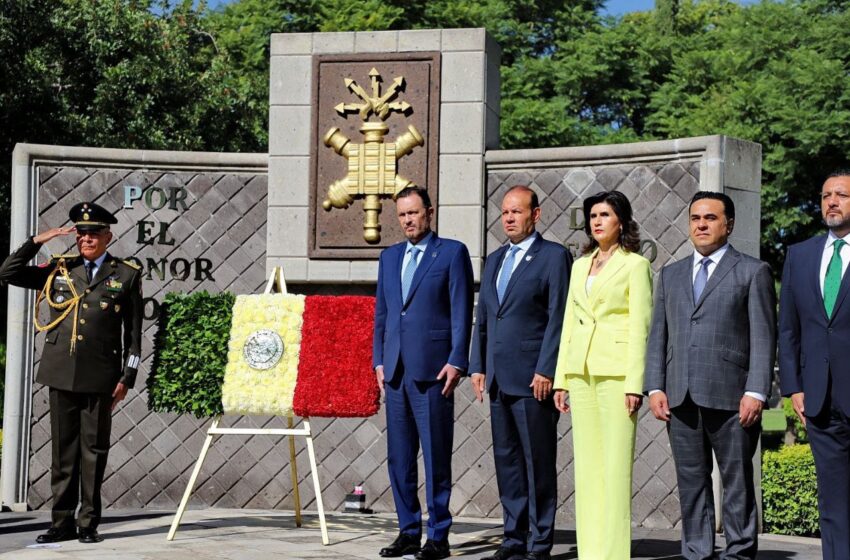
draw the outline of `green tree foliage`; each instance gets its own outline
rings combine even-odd
[[[246,74],[216,42],[215,36],[209,31],[203,8],[193,8],[191,0],[173,3],[143,0],[0,0],[0,213],[8,225],[10,205],[11,155],[16,142],[152,149],[264,152],[267,141],[267,100],[254,96],[256,82],[267,83],[265,68]],[[0,253],[7,251],[9,229],[0,227]],[[5,310],[5,290],[1,290],[0,307]],[[6,322],[0,320],[0,333],[5,332]]]
[[[269,49],[271,33],[469,27],[486,27],[502,48],[502,148],[526,148],[608,143],[725,133],[764,145],[762,251],[777,271],[787,243],[806,237],[820,228],[816,192],[825,172],[847,163],[850,99],[848,84],[850,3],[836,0],[780,0],[741,5],[730,0],[657,0],[655,10],[616,18],[599,15],[603,0],[235,0],[218,9],[192,8],[192,1],[92,0],[0,0],[0,146],[7,155],[14,143],[23,141],[151,148],[262,151],[267,143]],[[8,156],[3,159],[1,182],[8,184]]]
[[[647,106],[645,136],[670,137],[724,133],[763,144],[762,254],[776,265],[781,262],[785,244],[810,235],[821,227],[816,195],[826,173],[840,165],[846,165],[850,144],[847,131],[850,118],[850,80],[847,70],[850,59],[850,39],[844,31],[850,23],[850,12],[846,2],[805,1],[767,2],[744,7],[716,0],[680,6],[677,40],[670,52],[670,71]]]
[[[264,151],[266,142],[266,102],[258,104],[251,96],[251,83],[217,45],[202,12],[193,8],[190,0],[174,5],[138,0],[0,0],[0,187],[0,213],[8,215],[11,152],[16,143],[23,142],[154,149],[233,151]],[[0,246],[7,247],[7,229],[2,229]]]
[[[727,134],[763,144],[762,254],[779,272],[786,244],[809,236],[820,229],[817,191],[827,171],[847,163],[848,145],[850,39],[842,32],[850,22],[850,5],[846,2],[806,1],[764,2],[744,7],[728,0],[676,1],[665,0],[654,13],[637,13],[613,20],[591,16],[563,40],[556,34],[556,46],[548,56],[525,57],[503,70],[502,142],[505,147],[535,147],[620,142],[718,134]]]

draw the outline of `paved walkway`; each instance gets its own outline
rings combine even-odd
[[[396,537],[395,519],[389,515],[332,514],[327,517],[331,545],[322,547],[318,519],[315,515],[305,514],[303,528],[296,527],[292,512],[249,510],[207,509],[187,512],[174,541],[168,542],[165,538],[174,513],[143,510],[128,512],[109,511],[100,528],[106,540],[98,545],[83,545],[73,540],[48,548],[27,548],[35,543],[35,537],[47,528],[49,512],[0,513],[0,560],[48,560],[65,559],[94,560],[208,560],[325,559],[378,559],[377,550]],[[455,520],[451,536],[452,556],[476,560],[493,553],[500,540],[500,525],[489,520],[461,518]],[[673,560],[679,558],[678,531],[634,529],[632,559]],[[820,540],[765,535],[760,541],[760,560],[812,560],[820,558]],[[574,530],[557,531],[553,560],[577,559]]]

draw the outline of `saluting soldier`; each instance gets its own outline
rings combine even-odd
[[[109,226],[118,222],[111,213],[97,204],[88,202],[75,205],[68,214],[74,226],[54,228],[31,237],[0,266],[0,282],[38,291],[34,320],[36,330],[46,332],[37,381],[49,387],[52,448],[51,486],[53,499],[51,528],[36,539],[39,544],[76,539],[83,543],[96,543],[103,540],[96,530],[101,518],[101,490],[110,442],[111,412],[134,384],[140,359],[141,333],[143,310],[140,268],[133,263],[113,257],[105,250],[113,237]],[[28,266],[43,244],[55,238],[75,234],[79,254],[56,255],[40,266]],[[49,308],[49,320],[43,324],[38,317],[38,307],[43,300]],[[81,508],[75,521],[78,504]]]

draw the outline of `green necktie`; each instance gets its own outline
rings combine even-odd
[[[846,243],[843,239],[839,239],[834,242],[834,252],[828,265],[825,277],[823,293],[824,297],[824,304],[827,316],[831,318],[841,283],[842,277],[842,260],[840,250]]]

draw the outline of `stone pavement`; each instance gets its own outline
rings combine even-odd
[[[327,517],[331,545],[322,546],[317,515],[305,513],[303,528],[296,528],[292,512],[261,510],[207,509],[187,512],[174,541],[165,540],[174,512],[144,510],[126,511],[108,511],[100,529],[106,540],[98,545],[83,545],[74,540],[53,548],[26,548],[35,543],[35,537],[47,527],[49,512],[0,513],[0,560],[45,560],[64,559],[93,560],[167,560],[342,559],[379,559],[377,551],[396,536],[395,519],[390,515],[331,514]],[[493,553],[500,540],[500,525],[490,520],[456,518],[451,537],[452,556],[476,560]],[[766,535],[761,538],[759,560],[812,560],[820,558],[820,540]],[[678,531],[633,529],[633,559],[675,560],[679,558]],[[571,530],[558,530],[553,560],[577,559],[575,533]]]

